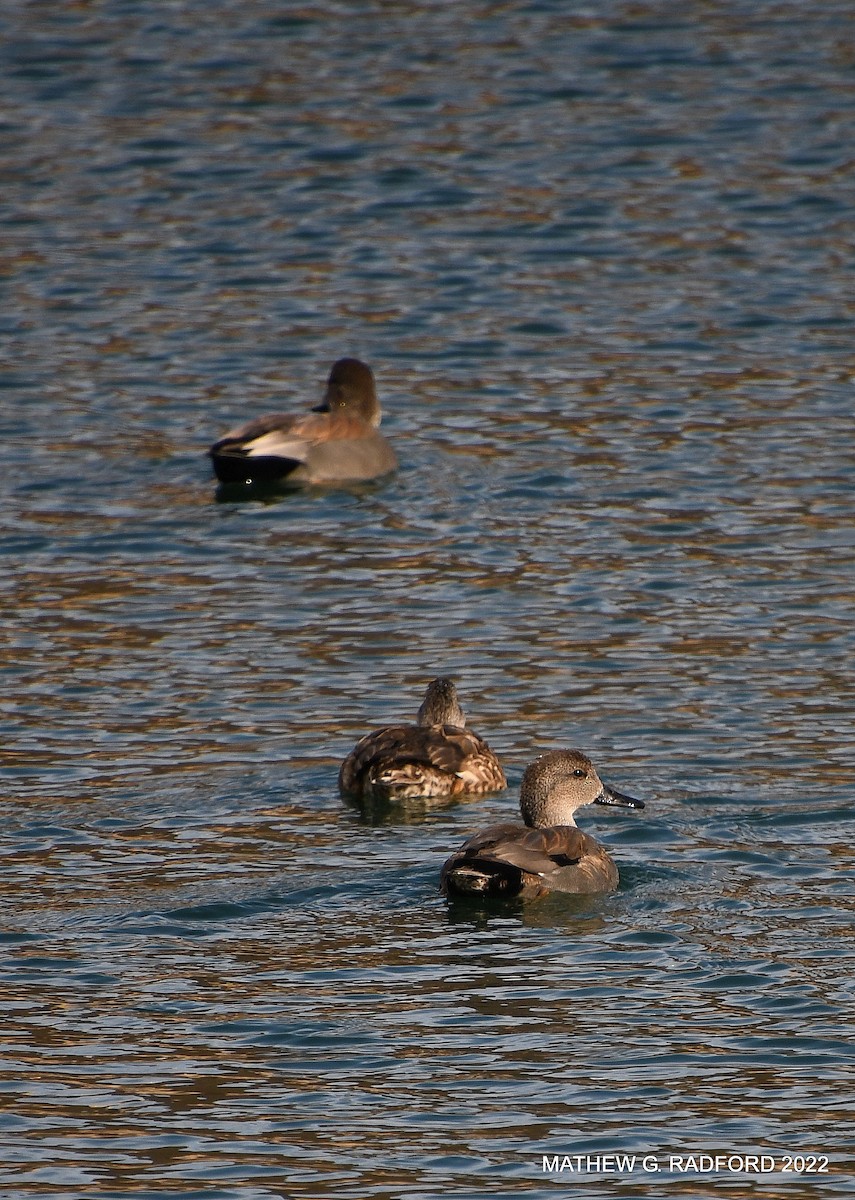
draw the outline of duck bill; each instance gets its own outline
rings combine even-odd
[[[594,804],[624,807],[638,809],[643,809],[645,806],[643,801],[622,793],[603,784],[602,790],[593,802]]]

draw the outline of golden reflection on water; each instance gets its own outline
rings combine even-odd
[[[827,1150],[835,1172],[817,1180],[667,1179],[686,1196],[749,1186],[757,1197],[848,1195],[842,1165],[851,1002],[852,579],[851,85],[835,2],[791,14],[773,3],[756,19],[698,5],[665,19],[654,4],[571,14],[564,5],[401,5],[283,13],[253,0],[204,20],[189,0],[152,17],[140,4],[9,10],[0,56],[4,125],[1,271],[12,296],[3,318],[4,572],[0,706],[4,1092],[0,1184],[23,1196],[184,1192],[303,1196],[542,1195],[541,1149]],[[586,812],[580,822],[612,847],[624,882],[616,896],[498,907],[449,907],[437,894],[438,865],[478,824],[516,816],[519,776],[538,751],[579,744],[610,780],[649,801],[642,820]],[[204,450],[219,430],[251,413],[314,404],[327,366],[343,352],[371,360],[402,470],[380,486],[217,503]],[[349,806],[336,793],[338,762],[366,729],[412,716],[413,699],[438,672],[457,677],[471,722],[504,759],[512,785],[500,796],[442,806]],[[632,1175],[619,1188],[646,1196],[650,1181]]]

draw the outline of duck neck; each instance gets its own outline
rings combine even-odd
[[[567,808],[566,803],[554,795],[550,796],[550,788],[547,780],[530,781],[520,801],[522,817],[527,826],[535,828],[545,828],[557,825],[575,826],[574,811]]]

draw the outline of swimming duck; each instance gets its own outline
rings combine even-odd
[[[209,450],[217,479],[227,483],[272,483],[285,480],[289,483],[322,484],[365,481],[387,474],[397,467],[396,457],[390,445],[378,430],[381,414],[372,371],[366,364],[356,358],[342,358],[332,366],[322,403],[303,415],[279,413],[258,417],[230,431],[217,441]]]
[[[574,815],[577,809],[590,803],[644,809],[643,802],[604,785],[590,759],[578,750],[555,750],[541,756],[526,769],[521,783],[520,806],[524,824],[499,822],[472,835],[442,866],[440,889],[446,895],[464,894],[517,896],[531,899],[553,891],[576,893],[610,892],[619,885],[618,869],[606,850],[594,838],[575,827]]]
[[[465,727],[465,718],[454,683],[449,678],[437,678],[430,683],[417,715],[417,724],[385,727],[365,735],[343,762],[338,778],[341,792],[364,798],[400,799],[449,797],[464,793],[482,794],[501,790],[507,786],[505,775],[498,760],[485,741]]]

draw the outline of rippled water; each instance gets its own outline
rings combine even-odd
[[[0,194],[2,544],[2,904],[0,1181],[6,1196],[387,1197],[614,1195],[805,1197],[851,1194],[855,574],[852,307],[854,78],[849,5],[601,3],[148,4],[7,5],[0,14]],[[617,895],[481,908],[448,905],[435,890],[440,862],[475,826],[513,813],[521,771],[541,749],[584,747],[609,782],[648,800],[644,814],[588,810],[581,823],[610,844],[623,876]],[[251,413],[316,402],[331,361],[355,353],[373,364],[401,472],[372,487],[218,503],[203,450],[218,433]],[[512,787],[497,797],[423,809],[353,808],[336,795],[338,762],[367,728],[413,715],[428,678],[454,674],[472,722],[505,761]],[[772,1168],[704,1167],[700,1155],[771,1155]]]

